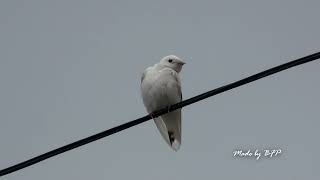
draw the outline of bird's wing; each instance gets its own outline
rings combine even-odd
[[[151,67],[148,67],[147,70],[146,68],[142,74],[141,79],[141,85],[146,76],[147,72],[151,70]]]
[[[174,111],[155,118],[155,123],[161,134],[166,141],[169,145],[170,147],[176,151],[180,148],[181,142],[181,109],[179,109]],[[166,89],[165,91],[168,98],[168,105],[171,105],[180,102],[182,99],[182,95],[181,91],[180,80],[178,75],[179,74],[174,71],[170,70],[168,74],[170,76],[166,78]]]

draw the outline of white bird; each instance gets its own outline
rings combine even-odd
[[[143,73],[141,79],[141,95],[145,106],[148,113],[152,116],[152,112],[166,107],[182,101],[181,85],[180,82],[179,73],[185,63],[181,59],[174,55],[170,55],[165,57],[158,63],[152,66],[147,68]],[[171,148],[176,151],[180,148],[181,142],[181,108],[153,119],[162,136]]]

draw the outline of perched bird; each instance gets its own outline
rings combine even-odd
[[[143,73],[141,79],[141,95],[145,106],[148,113],[152,116],[152,112],[166,107],[182,101],[181,85],[180,82],[179,73],[185,63],[181,59],[174,55],[170,55],[165,57],[158,63],[152,66],[147,68]],[[180,148],[181,142],[181,108],[171,112],[160,116],[153,119],[162,136],[171,148],[176,151]]]

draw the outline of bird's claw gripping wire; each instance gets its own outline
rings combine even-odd
[[[153,119],[156,118],[155,114],[156,113],[152,112],[150,114],[149,112],[149,116]],[[169,104],[167,107],[167,113],[169,113],[171,108],[171,107]]]
[[[154,112],[152,112],[148,115],[153,119],[155,118],[155,116]]]

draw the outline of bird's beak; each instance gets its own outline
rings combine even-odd
[[[184,62],[179,62],[179,64],[183,65],[187,63]]]

